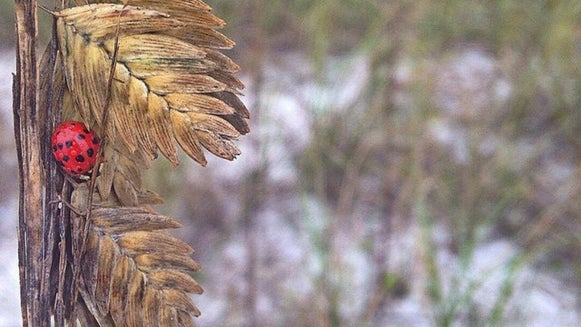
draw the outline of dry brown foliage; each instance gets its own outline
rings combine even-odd
[[[203,1],[191,0],[164,1],[158,0],[133,0],[77,6],[56,11],[55,60],[49,60],[50,46],[41,66],[42,72],[52,72],[50,79],[41,77],[42,102],[61,109],[61,120],[76,119],[84,122],[104,139],[100,172],[90,183],[68,185],[65,181],[62,190],[55,190],[71,206],[52,214],[60,223],[58,274],[52,277],[55,321],[57,325],[79,323],[90,326],[193,326],[192,316],[201,314],[187,294],[204,292],[191,275],[201,267],[189,257],[193,249],[166,231],[180,226],[175,220],[155,212],[148,205],[161,202],[162,198],[142,186],[141,173],[160,152],[174,165],[179,164],[177,144],[189,156],[203,166],[207,163],[204,149],[221,158],[231,160],[241,153],[233,142],[248,131],[248,110],[238,97],[244,85],[234,75],[240,67],[218,50],[233,47],[233,42],[216,30],[225,25]]]
[[[200,269],[199,265],[188,256],[194,251],[190,246],[167,233],[163,229],[180,227],[179,223],[170,218],[156,213],[148,209],[135,207],[110,207],[93,209],[91,217],[91,227],[83,260],[82,277],[85,287],[80,290],[92,318],[101,326],[191,326],[190,314],[197,316],[201,313],[186,293],[201,294],[203,291],[199,284],[191,277],[191,273]]]

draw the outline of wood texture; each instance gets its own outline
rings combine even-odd
[[[13,95],[14,128],[19,164],[19,212],[18,247],[21,301],[23,326],[48,326],[50,315],[47,277],[50,266],[45,260],[50,249],[47,249],[47,225],[44,219],[43,202],[43,174],[41,162],[41,130],[38,107],[38,73],[36,60],[37,24],[36,19],[37,15],[36,0],[15,0],[15,8],[17,43],[17,49],[16,74],[13,85]]]

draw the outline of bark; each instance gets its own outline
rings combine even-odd
[[[35,0],[15,0],[15,10],[17,41],[17,49],[16,74],[13,81],[13,94],[14,128],[19,164],[19,210],[18,247],[21,303],[23,326],[44,327],[50,324],[49,278],[51,262],[46,260],[47,253],[51,253],[50,249],[46,249],[46,222],[44,218],[44,175],[41,150],[42,124],[39,114],[38,99],[39,81],[37,61],[37,4]]]

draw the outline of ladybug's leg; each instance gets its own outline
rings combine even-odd
[[[62,209],[63,204],[67,207],[74,213],[77,215],[85,215],[86,210],[81,210],[77,207],[73,205],[62,197],[62,192],[61,194],[57,194],[57,199],[50,202],[50,204],[58,203],[59,210],[60,209]],[[65,183],[63,183],[63,191],[64,193],[64,188],[67,183],[72,186],[76,188],[74,185],[77,185],[86,181],[84,181],[74,176],[65,173],[63,176],[65,180]]]
[[[84,182],[90,180],[92,177],[93,171],[95,168],[89,171],[78,177],[77,182]],[[102,167],[103,165],[98,163],[97,162],[96,167],[99,167],[97,173],[97,177],[101,175]]]
[[[77,215],[81,216],[86,214],[82,212],[75,207],[70,203],[64,199],[63,199],[61,195],[57,195],[58,199],[54,200],[49,202],[49,204],[58,204],[59,209],[62,209],[62,206],[63,204],[67,207],[74,213]]]
[[[89,181],[92,175],[92,171],[90,171],[88,172],[83,174],[78,176],[79,177],[74,177],[74,179],[76,183],[80,183]]]

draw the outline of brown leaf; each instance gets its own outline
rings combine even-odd
[[[110,306],[110,313],[113,319],[118,326],[122,326],[125,319],[125,313],[127,306],[130,280],[133,275],[137,273],[135,265],[128,256],[120,256],[117,261],[112,273],[111,280]]]
[[[83,278],[87,289],[88,294],[94,298],[96,290],[97,284],[97,278],[99,267],[99,247],[100,239],[98,233],[89,233],[88,237],[86,241],[86,252],[83,258],[85,264],[81,266]]]
[[[113,53],[115,44],[119,46],[117,57],[118,61],[124,63],[143,59],[160,58],[165,58],[176,59],[180,58],[187,59],[202,59],[207,56],[205,51],[194,45],[166,35],[152,34],[136,34],[120,36],[118,40],[112,38],[108,40],[103,44],[108,53]]]
[[[105,237],[101,237],[99,244],[99,255],[97,265],[98,274],[97,275],[95,293],[96,305],[102,315],[109,313],[109,306],[111,286],[111,278],[113,269],[120,257],[119,249],[111,238]]]
[[[233,43],[214,29],[223,26],[222,21],[210,13],[207,5],[200,1],[177,1],[137,0],[126,6],[115,4],[96,4],[65,9],[57,14],[58,20],[57,28],[68,87],[75,107],[85,121],[93,121],[102,128],[105,109],[109,111],[107,127],[105,133],[111,145],[104,152],[119,151],[122,157],[132,160],[145,167],[156,157],[158,148],[175,166],[178,162],[174,138],[189,156],[204,166],[206,162],[201,144],[216,155],[231,160],[240,153],[232,141],[236,137],[223,131],[228,129],[237,130],[237,134],[249,132],[245,120],[248,116],[247,108],[235,96],[244,86],[233,74],[240,69],[232,60],[214,49],[231,47]],[[109,197],[112,184],[120,203],[131,205],[138,203],[138,194],[143,193],[138,188],[131,190],[134,185],[118,177],[114,170],[121,162],[105,164],[105,172],[98,188],[102,196]],[[224,116],[218,130],[209,130],[205,121],[172,114],[176,110]],[[116,46],[118,50],[116,58],[115,73],[109,99],[107,89],[110,69]]]
[[[177,19],[170,18],[168,14],[153,10],[129,6],[114,4],[93,4],[65,9],[57,13],[60,22],[68,28],[82,34],[83,38],[89,41],[100,42],[108,38],[114,37],[119,29],[119,34],[122,35],[157,32],[173,30],[183,27],[186,24],[180,23]]]
[[[199,265],[188,256],[193,250],[190,246],[165,232],[164,229],[179,227],[176,221],[145,208],[139,207],[98,207],[93,209],[87,250],[84,257],[83,279],[87,290],[82,292],[84,300],[99,322],[112,321],[117,326],[166,326],[191,315],[200,315],[199,310],[191,301],[185,292],[200,294],[204,291],[190,274],[199,269]],[[191,325],[191,317],[189,322],[181,322],[180,325]],[[163,319],[175,319],[170,322]]]
[[[233,160],[236,156],[240,154],[240,150],[235,146],[233,142],[220,136],[213,132],[210,132],[206,130],[197,130],[196,134],[200,140],[201,144],[208,150],[215,155],[222,158],[229,160]]]
[[[134,258],[136,263],[141,267],[141,269],[147,272],[159,269],[167,268],[172,269],[181,270],[185,272],[193,271],[197,271],[201,269],[200,265],[189,257],[180,254],[162,253],[151,254],[147,253],[138,255]]]
[[[199,284],[189,275],[177,270],[167,269],[153,271],[148,274],[148,281],[152,283],[156,287],[159,289],[180,289],[186,292],[198,294],[202,294],[203,290]]]
[[[162,326],[161,321],[161,309],[162,311],[165,304],[160,297],[160,293],[158,290],[151,287],[146,287],[144,291],[143,304],[143,314],[149,326]]]
[[[227,139],[234,139],[239,137],[240,133],[231,125],[221,117],[193,112],[188,112],[187,114],[191,120],[194,127],[197,131],[205,131],[213,133],[218,136],[223,137]]]
[[[122,205],[131,207],[132,206],[138,206],[139,204],[135,185],[133,184],[131,180],[126,179],[123,175],[116,173],[113,179],[113,188],[117,197],[119,201]]]
[[[148,96],[148,111],[150,116],[152,127],[151,133],[152,133],[158,147],[162,153],[172,164],[176,165],[179,163],[177,150],[173,140],[174,138],[172,124],[169,107],[167,103],[162,97],[150,92]]]
[[[164,97],[171,109],[183,112],[194,112],[212,115],[226,115],[235,113],[234,109],[222,101],[214,97],[204,94],[193,94],[173,93],[167,95]]]
[[[173,327],[178,327],[179,323],[176,309],[172,307],[167,306],[163,308],[162,313],[161,321],[163,322],[164,326]]]
[[[165,300],[168,305],[172,306],[181,311],[188,312],[195,316],[199,316],[201,313],[197,307],[193,303],[190,297],[184,293],[175,289],[167,289],[163,291]]]
[[[167,13],[172,17],[176,17],[180,21],[190,25],[195,25],[213,28],[220,28],[226,25],[224,21],[211,14],[211,7],[199,0],[179,1],[153,0],[122,0],[122,4],[130,4],[142,7],[145,7],[161,11]]]
[[[209,93],[223,91],[226,89],[227,85],[220,82],[207,75],[201,74],[167,74],[165,75],[158,75],[150,77],[145,80],[151,91],[157,94],[162,95],[173,93]]]
[[[177,315],[177,317],[178,325],[182,327],[193,327],[195,326],[193,322],[189,313],[187,312],[181,311],[176,311]]]
[[[144,290],[146,286],[145,279],[143,274],[137,271],[132,277],[129,283],[127,302],[125,313],[125,326],[145,326],[145,323],[141,304],[143,300]]]
[[[127,87],[129,97],[126,109],[129,111],[128,116],[135,118],[132,125],[135,129],[137,145],[148,157],[147,159],[152,160],[157,156],[157,147],[154,139],[150,132],[152,128],[150,118],[148,114],[148,106],[147,99],[149,91],[145,83],[135,78],[131,78]]]
[[[133,231],[122,234],[118,236],[118,245],[131,255],[136,255],[144,253],[192,253],[193,249],[186,243],[168,234],[159,232],[139,231]]]
[[[191,118],[187,114],[172,110],[170,113],[170,117],[174,130],[175,137],[182,148],[189,156],[203,166],[207,164],[201,145],[193,130]]]
[[[103,208],[95,208],[92,212],[91,220],[96,230],[103,230],[111,234],[119,234],[132,231],[149,231],[181,227],[181,224],[169,217],[157,213],[151,210],[141,207],[127,207],[123,208],[123,215],[119,214],[119,209],[114,207],[109,208],[105,207]]]
[[[180,27],[172,29],[165,32],[169,35],[174,36],[182,40],[204,47],[218,49],[229,49],[233,47],[235,43],[222,34],[218,32],[213,29],[207,28],[197,28],[188,31],[189,27]]]
[[[238,96],[245,85],[234,75],[240,67],[217,49],[232,48],[234,43],[218,31],[226,23],[212,14],[210,6],[199,0],[111,0],[116,3],[93,4],[65,9],[57,13],[57,35],[61,57],[54,69],[62,69],[62,74],[56,76],[56,89],[62,89],[63,119],[81,119],[102,137],[104,157],[97,181],[98,193],[94,195],[88,236],[81,271],[84,288],[80,291],[83,301],[78,307],[80,320],[90,325],[115,326],[194,326],[190,315],[199,316],[200,312],[186,293],[203,293],[202,287],[192,278],[192,273],[200,269],[200,265],[188,256],[194,251],[189,245],[170,235],[166,230],[180,226],[178,222],[142,206],[162,201],[158,195],[143,188],[141,173],[157,156],[158,150],[174,165],[179,164],[177,143],[189,156],[202,165],[207,163],[204,148],[215,155],[230,160],[241,153],[234,143],[240,135],[248,133],[248,110]],[[90,203],[88,185],[82,183],[73,192],[71,202],[74,207],[86,209]],[[109,76],[114,63],[113,77]]]

